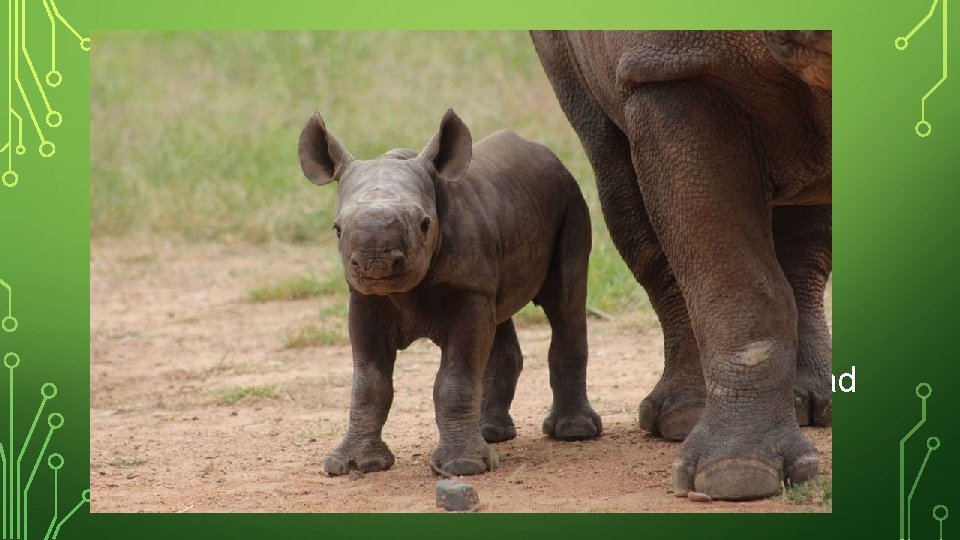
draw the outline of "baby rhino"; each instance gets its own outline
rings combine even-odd
[[[587,342],[585,305],[591,230],[587,207],[574,179],[550,149],[502,130],[473,145],[470,131],[452,109],[444,115],[439,130],[420,153],[399,148],[370,161],[354,159],[326,128],[319,113],[310,118],[299,139],[299,156],[305,176],[319,186],[338,180],[338,212],[333,227],[339,239],[338,249],[350,291],[349,333],[353,351],[354,372],[348,431],[342,443],[325,459],[324,470],[331,475],[387,470],[395,458],[380,436],[393,399],[392,376],[397,353],[419,338],[428,337],[442,349],[441,361],[433,393],[440,442],[431,459],[431,469],[442,475],[471,475],[497,469],[497,453],[486,443],[510,440],[517,435],[509,410],[523,361],[512,317],[531,300],[543,307],[553,330],[548,361],[554,403],[542,426],[546,436],[572,441],[600,435],[602,422],[589,404],[586,393]]]

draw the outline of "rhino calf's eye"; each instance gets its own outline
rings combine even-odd
[[[334,224],[332,228],[334,229],[338,238],[340,238],[342,233],[341,227],[337,224]]]
[[[421,220],[420,228],[422,233],[425,234],[429,231],[429,228],[431,223],[431,219],[428,217],[424,217],[422,221]]]

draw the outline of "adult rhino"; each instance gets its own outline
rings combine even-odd
[[[758,498],[779,494],[785,481],[799,484],[818,474],[819,453],[798,429],[798,424],[831,425],[831,338],[823,312],[823,294],[831,269],[831,32],[578,32],[534,31],[532,39],[561,106],[579,136],[594,170],[605,219],[619,252],[648,294],[664,330],[665,368],[659,383],[640,405],[640,426],[671,440],[684,440],[672,468],[675,493],[702,492],[720,500]]]

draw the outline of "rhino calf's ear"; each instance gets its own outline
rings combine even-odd
[[[299,157],[303,173],[313,184],[324,185],[335,179],[337,174],[341,167],[353,159],[352,157],[326,129],[324,121],[319,112],[313,115],[302,130],[299,140]]]
[[[446,181],[457,181],[463,176],[472,158],[472,137],[468,128],[451,108],[444,115],[438,131],[418,156],[420,160],[433,165],[439,178]]]

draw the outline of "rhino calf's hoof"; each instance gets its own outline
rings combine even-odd
[[[388,470],[395,462],[395,456],[382,441],[367,442],[355,444],[345,441],[338,449],[324,458],[324,473],[333,476],[340,476],[347,475],[353,470],[365,473]]]
[[[437,474],[447,477],[476,475],[494,471],[499,467],[498,453],[485,442],[481,441],[472,448],[468,447],[453,447],[441,445],[434,453],[431,460],[430,467]]]
[[[486,442],[491,443],[495,443],[504,442],[516,438],[517,433],[514,423],[508,414],[504,417],[481,421],[481,434]]]
[[[600,436],[602,432],[602,422],[599,416],[592,409],[588,404],[581,406],[579,411],[571,413],[558,413],[552,410],[543,423],[541,432],[553,439],[567,441],[575,441],[595,438]]]

